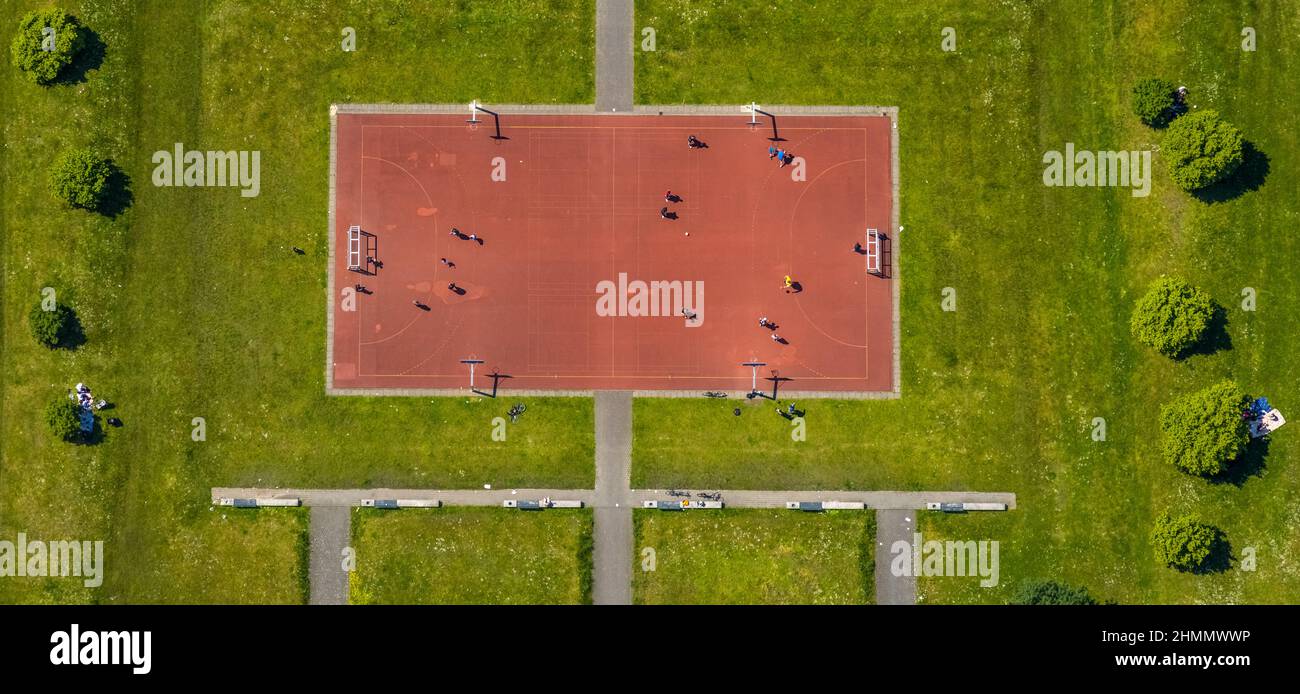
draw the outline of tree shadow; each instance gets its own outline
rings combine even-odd
[[[1189,108],[1186,102],[1179,102],[1175,95],[1175,103],[1162,112],[1155,122],[1148,124],[1152,129],[1162,131],[1166,129],[1178,118],[1189,113]]]
[[[1265,461],[1270,445],[1269,438],[1266,436],[1258,439],[1252,439],[1247,445],[1245,451],[1222,472],[1206,478],[1211,484],[1222,485],[1230,485],[1240,488],[1252,477],[1263,477],[1266,465]]]
[[[1216,536],[1211,547],[1210,553],[1200,566],[1190,572],[1197,575],[1216,574],[1225,572],[1231,569],[1236,558],[1233,554],[1231,545],[1223,531],[1215,528]]]
[[[128,174],[124,171],[114,162],[110,160],[112,173],[109,177],[103,198],[96,209],[97,212],[113,220],[130,207],[133,201],[133,194],[131,188],[131,180]]]
[[[95,446],[105,441],[107,437],[103,422],[100,416],[94,414],[94,423],[91,432],[79,432],[70,442],[76,445],[89,446]]]
[[[1243,161],[1235,172],[1224,180],[1193,192],[1192,195],[1202,202],[1213,204],[1232,200],[1261,187],[1269,174],[1271,167],[1269,155],[1259,150],[1251,141],[1244,141],[1243,146]]]
[[[65,306],[67,313],[67,321],[59,332],[58,342],[53,346],[57,349],[76,350],[85,344],[86,338],[83,325],[74,309]]]
[[[107,47],[97,32],[83,25],[80,30],[84,38],[84,44],[71,63],[61,71],[52,83],[62,85],[73,85],[87,82],[89,72],[100,68],[104,60]]]
[[[1231,350],[1233,346],[1231,337],[1227,330],[1228,319],[1226,309],[1216,301],[1212,307],[1212,314],[1206,332],[1199,341],[1186,350],[1177,359],[1181,361],[1192,356],[1207,356],[1222,351]]]

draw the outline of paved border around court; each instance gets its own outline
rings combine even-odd
[[[325,373],[325,393],[338,396],[460,397],[473,395],[469,388],[335,388],[333,383],[334,331],[336,232],[335,226],[337,146],[337,114],[469,114],[469,104],[332,104],[329,109],[330,121],[330,157],[328,215],[327,317]],[[892,391],[785,391],[784,396],[794,399],[894,399],[901,397],[901,331],[900,327],[901,273],[900,209],[898,108],[875,106],[809,106],[771,105],[763,108],[784,115],[861,116],[885,116],[891,120],[891,228],[890,232],[892,272],[889,279],[892,298]],[[601,112],[593,105],[549,104],[491,104],[506,117],[511,113],[531,114],[631,116],[662,115],[735,115],[739,120],[745,117],[739,105],[638,105],[627,111]],[[558,397],[592,397],[598,390],[563,390],[501,389],[498,394],[521,397],[545,396]],[[634,397],[701,397],[701,390],[635,390]]]

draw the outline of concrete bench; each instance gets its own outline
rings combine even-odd
[[[221,498],[217,500],[218,505],[239,508],[280,507],[296,507],[301,505],[300,499],[295,498]]]

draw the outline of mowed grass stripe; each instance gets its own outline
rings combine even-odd
[[[1289,309],[1299,298],[1294,274],[1282,269],[1299,258],[1292,234],[1297,183],[1283,173],[1296,165],[1296,134],[1286,127],[1283,78],[1296,64],[1296,50],[1279,39],[1300,29],[1296,9],[1231,2],[1163,4],[1088,2],[1064,8],[1048,3],[979,8],[953,2],[855,9],[788,3],[731,3],[724,8],[656,0],[639,5],[638,22],[662,27],[655,54],[638,54],[638,97],[643,101],[764,102],[899,105],[902,173],[903,396],[896,402],[808,402],[808,441],[796,444],[770,407],[748,410],[738,419],[719,403],[638,401],[633,475],[636,485],[998,490],[1018,493],[1018,511],[1003,516],[942,519],[942,530],[958,539],[1001,539],[1004,586],[1039,577],[1083,583],[1101,597],[1127,602],[1290,602],[1300,593],[1300,571],[1285,557],[1296,556],[1299,518],[1287,500],[1299,488],[1294,437],[1278,432],[1262,472],[1241,486],[1211,484],[1177,473],[1161,460],[1155,417],[1161,403],[1227,375],[1278,404],[1300,401],[1292,359],[1298,341]],[[1136,199],[1125,189],[1044,188],[1042,153],[1073,141],[1079,149],[1156,149],[1160,136],[1130,115],[1128,89],[1150,73],[1188,85],[1198,108],[1218,108],[1272,159],[1265,186],[1228,202],[1207,204],[1174,189],[1157,152],[1150,197]],[[1176,363],[1138,347],[1128,333],[1132,302],[1161,273],[1178,274],[1207,289],[1228,308],[1233,349]],[[1235,550],[1272,558],[1255,570],[1191,577],[1156,566],[1147,537],[1155,515],[1165,508],[1195,510],[1227,532]],[[922,581],[921,590],[930,602],[1002,601],[1009,593]],[[1271,37],[1253,54],[1239,48],[1243,24]],[[1254,314],[1239,310],[1242,287],[1256,285],[1264,301]],[[958,291],[958,312],[942,313],[938,307],[944,286]],[[957,28],[958,52],[942,53],[940,29]],[[1093,417],[1107,419],[1107,441],[1091,440]],[[798,36],[799,51],[775,42]]]
[[[447,508],[392,511],[357,509],[353,512],[353,544],[357,552],[356,570],[350,574],[350,603],[355,604],[589,604],[591,600],[592,514],[590,510],[553,510],[529,512],[496,508]]]
[[[635,509],[634,514],[635,552],[633,574],[635,604],[868,604],[874,602],[875,513],[845,510],[814,514],[777,510],[743,510],[666,512]]]
[[[13,601],[196,602],[292,602],[305,600],[301,521],[295,513],[235,513],[209,508],[209,488],[220,485],[475,487],[485,485],[589,487],[593,484],[591,402],[583,399],[527,399],[528,412],[501,443],[491,440],[492,420],[515,402],[412,398],[327,398],[323,392],[328,140],[328,105],[333,102],[576,102],[591,101],[591,3],[565,6],[523,0],[460,7],[441,3],[331,4],[208,2],[198,8],[158,2],[127,9],[114,2],[66,5],[107,43],[105,63],[83,85],[41,91],[5,71],[5,183],[5,386],[0,530],[108,540],[106,587],[91,593],[72,580],[0,584],[0,595]],[[44,149],[90,141],[108,144],[133,181],[135,204],[115,222],[52,208],[45,186]],[[263,192],[256,198],[241,198],[237,189],[154,188],[151,155],[180,141],[189,149],[261,150]],[[47,396],[81,379],[115,402],[126,425],[94,448],[52,445],[39,419]],[[26,315],[46,284],[62,285],[87,326],[88,345],[71,355],[37,351],[27,332]],[[346,55],[339,47],[343,25],[358,29],[359,51]],[[34,3],[4,2],[8,27]],[[206,442],[191,441],[192,417],[205,417]],[[486,52],[489,36],[502,42]]]

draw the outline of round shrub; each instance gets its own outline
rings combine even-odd
[[[1174,516],[1165,511],[1158,519],[1153,529],[1151,538],[1157,559],[1167,566],[1182,571],[1197,571],[1205,566],[1220,539],[1220,530],[1202,522],[1193,515]]]
[[[60,397],[48,404],[45,413],[45,420],[51,434],[60,440],[69,441],[73,440],[80,435],[80,406],[66,397]]]
[[[1135,84],[1132,90],[1132,107],[1135,113],[1146,125],[1154,127],[1162,127],[1168,124],[1172,118],[1175,101],[1175,87],[1172,82],[1158,78],[1146,78]]]
[[[1244,158],[1243,139],[1239,130],[1219,117],[1214,110],[1204,110],[1178,118],[1169,126],[1161,148],[1162,154],[1167,157],[1171,176],[1176,185],[1188,192],[1201,189],[1223,180],[1233,174],[1241,164]]]
[[[62,71],[71,65],[86,43],[85,35],[77,19],[58,8],[50,8],[30,12],[20,21],[18,30],[11,45],[11,55],[15,65],[30,79],[39,85],[47,85],[56,81]],[[48,51],[44,49],[47,27],[54,31],[53,51]]]
[[[107,198],[109,183],[114,171],[111,161],[87,148],[67,150],[56,159],[50,171],[50,183],[53,195],[74,207],[93,211],[98,210]]]
[[[33,335],[40,344],[52,349],[62,346],[70,335],[74,318],[73,311],[68,307],[58,303],[53,311],[47,311],[39,304],[29,313],[29,324]]]
[[[1097,601],[1092,597],[1084,587],[1075,587],[1061,582],[1050,580],[1026,582],[1020,586],[1010,600],[1010,604],[1017,605],[1096,605]]]
[[[1222,381],[1203,390],[1189,394],[1163,407],[1160,416],[1160,424],[1164,439],[1162,446],[1165,459],[1179,469],[1193,475],[1212,476],[1224,472],[1245,450],[1250,439],[1249,422],[1242,416],[1251,398],[1232,381]]]
[[[1137,302],[1130,323],[1132,333],[1138,341],[1155,349],[1166,356],[1176,358],[1184,354],[1207,337],[1216,309],[1215,301],[1207,294],[1180,279],[1162,276],[1153,283],[1146,294]]]

